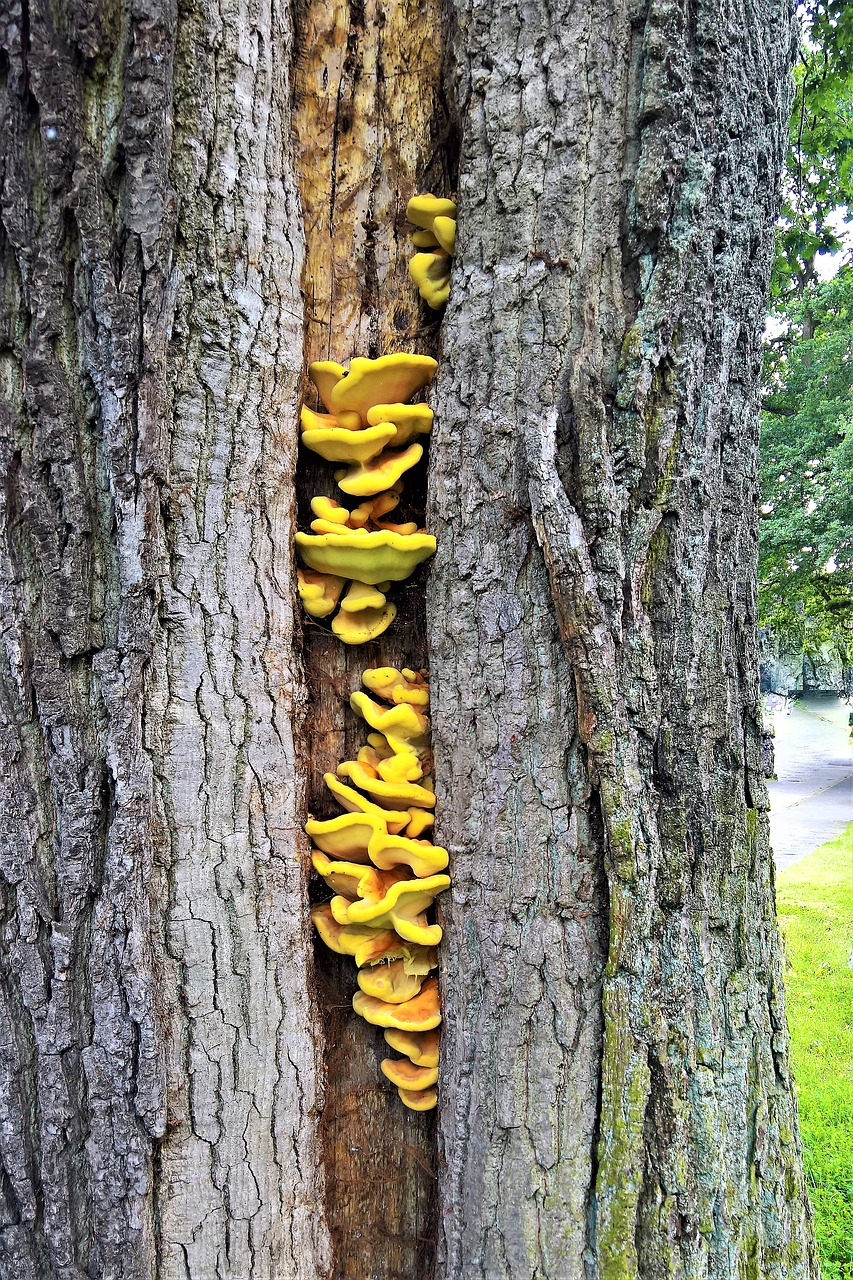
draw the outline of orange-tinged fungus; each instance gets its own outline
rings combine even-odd
[[[381,961],[388,953],[397,954],[401,945],[406,946],[393,931],[377,929],[364,925],[341,925],[334,918],[328,904],[313,906],[310,912],[311,920],[323,942],[332,950],[339,954],[352,956],[359,967]]]
[[[344,644],[357,645],[367,643],[385,632],[397,615],[397,606],[391,602],[380,608],[365,608],[356,613],[340,611],[332,621],[332,631]]]
[[[317,536],[299,532],[295,536],[297,547],[306,565],[317,572],[328,573],[373,584],[385,581],[401,581],[409,577],[418,565],[435,553],[436,539],[428,534],[401,535],[392,531],[382,530],[360,534],[353,530],[345,533],[326,533]]]
[[[417,1066],[407,1058],[394,1060],[385,1058],[380,1065],[383,1074],[394,1084],[402,1089],[412,1091],[420,1091],[434,1086],[438,1079],[438,1067]]]
[[[338,894],[353,900],[357,899],[372,905],[386,903],[390,891],[395,884],[408,877],[408,871],[400,867],[387,871],[377,871],[371,866],[329,859],[327,855],[317,848],[312,853],[312,864],[328,886]],[[353,918],[352,923],[367,923]]]
[[[438,1030],[419,1032],[390,1028],[383,1033],[385,1040],[391,1048],[405,1055],[416,1065],[426,1067],[437,1067],[439,1063],[440,1034]]]
[[[364,994],[392,1004],[399,1004],[411,999],[420,992],[424,979],[421,975],[406,973],[402,959],[398,959],[359,970],[357,979],[359,987]]]
[[[430,843],[398,835],[392,836],[378,831],[371,839],[369,847],[369,856],[374,865],[383,870],[388,870],[394,867],[408,866],[416,877],[429,877],[443,871],[448,866],[449,858],[447,851],[443,848]]]
[[[434,1109],[437,1104],[437,1091],[434,1087],[419,1092],[398,1088],[398,1094],[401,1100],[408,1109],[420,1112],[424,1112]]]
[[[391,1004],[366,995],[359,990],[353,997],[353,1010],[371,1024],[383,1027],[391,1027],[414,1031],[426,1031],[438,1026],[441,1021],[437,978],[431,977],[426,980],[417,996],[401,1004]]]
[[[434,875],[420,879],[401,879],[391,884],[383,898],[377,902],[363,900],[349,901],[343,896],[333,898],[330,906],[335,919],[344,924],[353,923],[371,924],[375,928],[393,928],[404,939],[426,946],[435,946],[442,940],[441,926],[428,924],[425,914],[437,895],[449,886],[451,880],[445,875]],[[379,873],[390,877],[393,872]]]
[[[297,572],[297,581],[298,593],[306,612],[313,617],[326,618],[336,607],[345,583],[345,579],[334,575],[319,573],[299,568]]]
[[[417,464],[423,455],[423,447],[417,443],[412,443],[405,449],[398,451],[387,449],[377,457],[371,454],[369,460],[361,461],[348,471],[335,472],[335,478],[342,491],[352,496],[374,495],[384,491],[397,482],[403,474]],[[387,441],[389,427],[396,435],[396,430],[391,423],[365,429],[359,436],[365,436],[369,433],[384,432]]]

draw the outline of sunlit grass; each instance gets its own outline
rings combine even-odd
[[[853,823],[838,840],[827,843],[777,877],[777,904],[787,950],[786,987],[794,1072],[798,1087],[800,1116],[809,1189],[814,1208],[823,1280],[853,1280],[853,966]]]

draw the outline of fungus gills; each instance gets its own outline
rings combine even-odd
[[[367,1021],[384,1029],[387,1045],[405,1055],[402,1059],[384,1059],[380,1067],[407,1107],[416,1111],[433,1109],[437,1101],[439,999],[436,949],[442,929],[429,919],[435,897],[450,885],[447,851],[420,837],[431,827],[434,803],[426,673],[388,667],[365,670],[362,681],[369,693],[354,692],[349,703],[372,730],[356,761],[343,762],[334,774],[325,775],[326,784],[347,812],[324,822],[309,818],[304,830],[312,840],[312,864],[336,896],[311,910],[312,921],[323,942],[336,953],[353,956],[359,971],[353,1009]]]
[[[436,549],[435,539],[414,522],[392,523],[382,518],[398,507],[405,474],[421,460],[424,450],[416,437],[430,434],[433,412],[427,405],[407,403],[430,383],[437,365],[431,357],[402,353],[374,359],[354,357],[348,370],[331,360],[312,363],[308,371],[327,413],[319,413],[303,405],[300,416],[303,444],[329,462],[347,464],[334,473],[339,488],[346,496],[364,499],[352,510],[327,497],[313,499],[311,533],[297,532],[295,543],[306,568],[298,570],[298,588],[305,612],[318,620],[332,616],[331,629],[344,644],[363,644],[382,634],[394,620],[397,606],[387,601],[385,593],[393,582],[404,580]]]
[[[407,219],[419,228],[412,236],[414,247],[419,250],[409,261],[409,273],[421,296],[431,308],[437,310],[445,304],[449,296],[453,252],[455,248],[457,207],[454,201],[428,194],[412,197],[407,206]]]

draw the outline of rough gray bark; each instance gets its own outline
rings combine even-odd
[[[452,852],[453,887],[444,898],[443,993],[445,1013],[439,1144],[444,1157],[439,1274],[444,1278],[787,1278],[817,1276],[791,1080],[760,751],[755,605],[757,400],[761,329],[789,97],[794,14],[791,2],[553,6],[457,0],[449,38],[461,140],[459,241],[436,390],[428,524],[440,537],[428,599],[439,838]]]
[[[13,1280],[96,1277],[318,1277],[328,1263],[316,1131],[319,1041],[311,1034],[305,874],[295,842],[302,804],[292,736],[303,709],[292,649],[291,548],[297,382],[302,367],[301,228],[289,159],[290,10],[276,0],[203,2],[181,9],[162,1],[7,5],[0,27],[4,64],[2,115],[3,402],[0,429],[3,474],[0,789],[2,812],[0,970],[0,1275]]]

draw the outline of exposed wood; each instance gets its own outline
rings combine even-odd
[[[305,362],[327,358],[346,364],[352,356],[407,351],[435,354],[439,318],[423,306],[407,274],[411,229],[404,215],[409,196],[427,188],[447,192],[445,119],[439,96],[440,14],[438,3],[352,4],[313,0],[301,12],[298,31],[295,128],[299,144],[299,185],[307,235],[304,286],[306,307]],[[318,943],[317,958],[325,1014],[326,1102],[323,1119],[329,1219],[335,1254],[333,1275],[341,1280],[421,1280],[433,1275],[436,1185],[434,1115],[408,1112],[378,1067],[387,1050],[380,1030],[369,1026],[350,1010],[356,971],[350,958],[337,958]],[[349,693],[360,687],[364,667],[389,664],[422,667],[425,663],[423,570],[412,580],[391,592],[399,613],[388,633],[365,647],[345,648],[325,626],[303,617],[304,660],[311,704],[301,748],[309,763],[308,808],[321,817],[340,812],[322,781],[322,773],[353,757],[366,738],[365,724],[348,708]],[[303,449],[296,470],[302,528],[308,528],[310,498],[321,493],[338,497],[331,466]],[[424,464],[405,485],[403,518],[424,520]],[[317,897],[326,898],[325,885],[317,884]]]
[[[732,8],[709,5],[519,7],[459,0],[449,41],[461,138],[458,249],[437,388],[429,512],[439,543],[428,599],[439,835],[453,853],[454,884],[445,898],[445,1053],[440,1096],[441,1195],[439,1277],[472,1280],[501,1276],[770,1278],[817,1277],[791,1080],[760,748],[755,586],[759,345],[790,93],[793,5],[777,0]]]

